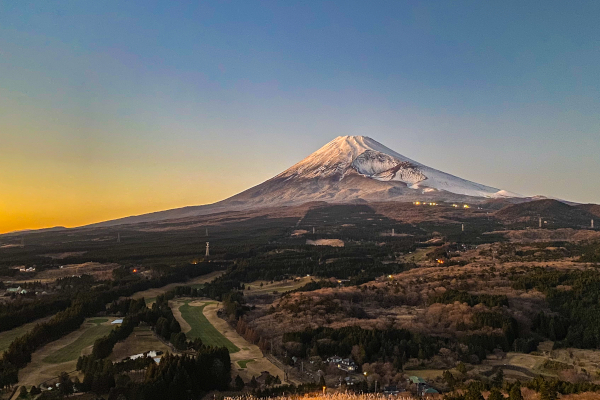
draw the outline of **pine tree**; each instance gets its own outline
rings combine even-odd
[[[513,385],[509,393],[509,400],[524,400],[522,395],[521,392],[520,385],[519,383],[515,383],[517,384]]]
[[[244,389],[245,384],[242,378],[238,375],[237,375],[235,379],[235,384],[234,382],[235,388],[236,390],[240,391]]]
[[[492,383],[493,386],[499,388],[501,388],[503,384],[504,379],[503,370],[501,369],[499,369],[497,373],[494,377]]]
[[[487,400],[504,400],[504,397],[499,388],[495,387],[494,386],[491,390]]]
[[[556,400],[556,392],[552,385],[547,382],[543,380],[540,386],[539,392],[540,394],[540,399],[543,400]]]
[[[476,385],[470,385],[465,396],[465,400],[484,400],[483,395],[482,395],[480,390],[478,389]]]

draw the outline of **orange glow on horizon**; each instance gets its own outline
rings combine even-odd
[[[177,180],[155,182],[147,184],[143,178],[130,178],[134,183],[129,186],[121,182],[103,182],[99,184],[93,180],[87,182],[83,180],[74,182],[72,178],[58,175],[53,178],[42,172],[35,176],[8,177],[0,182],[0,234],[21,230],[49,228],[59,226],[70,228],[130,216],[188,206],[207,204],[224,199],[240,191],[236,188],[211,185],[198,179],[198,185],[190,185],[189,181]]]

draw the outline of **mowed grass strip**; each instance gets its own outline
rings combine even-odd
[[[8,331],[0,332],[0,354],[1,354],[8,349],[10,345],[16,338],[24,335],[33,329],[38,323],[43,322],[40,320],[25,324],[21,326]],[[44,321],[49,318],[45,318]]]
[[[256,360],[254,359],[250,359],[246,360],[241,360],[237,361],[237,362],[240,367],[240,368],[244,369],[246,368],[248,363],[253,362]]]
[[[238,352],[240,349],[216,329],[206,318],[203,313],[204,308],[209,304],[215,304],[213,303],[207,303],[200,306],[190,306],[188,301],[178,309],[182,316],[192,329],[185,335],[190,339],[200,338],[204,345],[220,347],[225,346],[232,353]]]
[[[100,318],[96,319],[92,319],[87,321],[88,323],[99,324],[106,322],[108,322],[108,318]]]
[[[42,361],[46,363],[57,364],[70,361],[75,360],[80,356],[83,349],[94,344],[95,340],[108,334],[114,326],[108,325],[103,325],[96,323],[95,325],[88,328],[74,341],[44,358]],[[89,323],[95,320],[87,321]]]

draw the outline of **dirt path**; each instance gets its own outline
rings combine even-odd
[[[227,322],[217,316],[217,311],[222,307],[222,303],[218,303],[213,300],[196,300],[188,302],[190,306],[201,306],[207,303],[213,303],[207,305],[204,309],[203,314],[212,325],[224,336],[241,350],[230,355],[232,362],[232,376],[239,374],[245,382],[250,381],[253,376],[259,376],[263,371],[267,371],[274,376],[279,376],[282,381],[285,375],[284,371],[275,365],[264,356],[258,346],[250,343],[236,332]],[[187,322],[183,319],[178,309],[184,303],[183,299],[173,302],[171,307],[176,318],[180,324],[183,332],[188,332],[191,328]],[[300,383],[292,379],[293,383],[298,384]],[[243,361],[241,366],[237,361]]]

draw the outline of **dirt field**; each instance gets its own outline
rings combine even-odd
[[[63,354],[65,348],[75,351],[72,345],[79,340],[78,348],[83,341],[82,337],[86,337],[90,340],[89,334],[89,330],[99,325],[95,323],[90,323],[86,321],[78,330],[44,346],[33,353],[31,362],[24,368],[19,371],[19,384],[29,387],[33,385],[38,385],[47,380],[55,378],[63,371],[70,372],[75,370],[77,358],[80,355],[90,354],[95,337],[87,346],[82,348],[75,359],[68,361],[56,363],[44,362],[45,359],[56,354]],[[112,318],[101,324],[109,328],[113,327],[109,323],[114,319]]]
[[[251,344],[242,337],[224,320],[217,316],[217,312],[222,306],[221,304],[211,300],[197,300],[189,303],[190,305],[199,306],[204,305],[203,314],[209,323],[240,350],[237,352],[230,354],[232,362],[232,375],[239,374],[242,379],[246,382],[250,381],[253,376],[259,376],[262,371],[269,371],[270,374],[279,376],[283,381],[285,375],[283,371],[268,360],[262,353],[258,346]],[[180,323],[184,332],[190,331],[191,327],[182,317],[178,308],[190,299],[183,299],[173,303],[172,308],[175,316]]]
[[[136,327],[131,335],[125,340],[116,344],[109,358],[113,362],[122,360],[130,356],[150,351],[161,351],[164,353],[168,352],[173,353],[173,349],[169,346],[165,344],[157,338],[149,327]]]
[[[343,247],[345,245],[343,241],[339,239],[318,239],[316,240],[306,240],[306,244],[309,245],[322,246]]]
[[[112,270],[118,267],[120,265],[113,263],[106,264],[94,262],[87,262],[89,263],[64,265],[63,268],[53,269],[43,271],[37,274],[36,275],[34,280],[39,281],[53,281],[60,278],[73,276],[74,275],[88,274],[94,276],[95,279],[100,280],[112,280]]]
[[[187,282],[181,283],[173,283],[159,288],[155,288],[142,291],[136,293],[131,296],[134,299],[138,299],[144,297],[148,306],[153,303],[158,295],[160,295],[178,286],[190,286],[202,284],[209,282],[218,277],[224,273],[224,271],[214,271],[214,272],[195,278]]]
[[[266,294],[270,294],[275,291],[281,294],[287,291],[294,290],[305,285],[315,278],[308,277],[303,277],[298,280],[287,280],[275,282],[272,284],[268,281],[260,280],[256,281],[246,284],[246,289],[243,295],[248,296]],[[251,289],[247,290],[249,286]],[[261,282],[263,285],[261,288]]]

